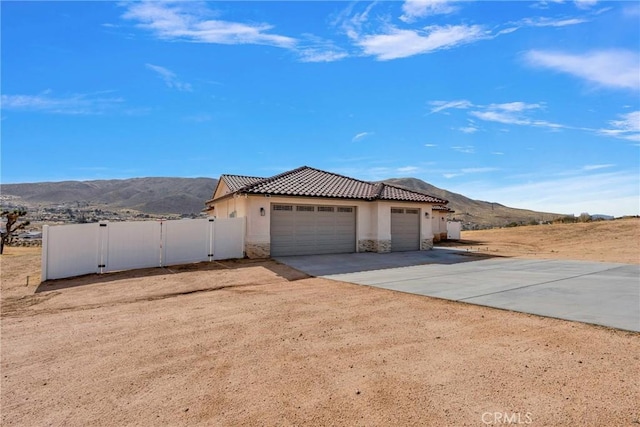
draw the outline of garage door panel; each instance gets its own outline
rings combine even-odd
[[[355,213],[355,207],[341,207],[322,205],[292,205],[272,205],[271,214],[271,256],[343,253],[355,252],[355,232],[356,228]]]
[[[420,250],[420,235],[419,210],[415,209],[396,208],[392,208],[391,217],[391,249],[393,252],[404,251]]]

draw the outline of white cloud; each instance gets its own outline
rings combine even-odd
[[[458,9],[448,0],[406,0],[402,6],[403,14],[399,19],[408,23],[427,16],[439,14],[448,14],[456,11]]]
[[[511,103],[491,104],[487,106],[476,106],[479,108],[469,113],[473,116],[482,120],[506,124],[539,127],[544,127],[556,130],[567,127],[563,125],[541,120],[533,119],[527,116],[526,112],[542,109],[543,105],[536,103],[532,104],[521,102],[509,102]]]
[[[588,9],[594,6],[598,3],[598,0],[575,0],[574,2],[577,7],[581,9]]]
[[[531,50],[526,53],[525,58],[528,64],[532,66],[549,69],[569,74],[601,86],[619,89],[629,89],[636,90],[640,89],[640,53],[627,50],[605,50],[593,51],[582,54],[573,54],[556,51]]]
[[[252,44],[267,45],[286,48],[294,48],[296,40],[290,37],[268,33],[274,26],[267,24],[251,24],[211,19],[212,12],[202,8],[201,3],[181,2],[174,3],[164,2],[132,2],[126,4],[127,9],[122,18],[138,22],[138,27],[151,31],[159,38],[169,40],[179,40],[191,42],[223,44]]]
[[[536,18],[527,18],[519,22],[517,26],[536,27],[563,27],[567,26],[580,24],[585,23],[590,21],[584,18],[575,18],[553,19],[545,17],[538,17]]]
[[[596,164],[594,165],[586,165],[581,169],[584,171],[590,171],[609,168],[610,168],[616,165],[611,164]]]
[[[393,27],[389,28],[385,34],[371,35],[364,36],[356,40],[356,44],[362,48],[365,54],[373,56],[382,61],[408,57],[416,55],[429,53],[444,49],[449,49],[461,45],[474,42],[488,37],[488,33],[479,25],[450,25],[448,26],[432,26],[426,27],[422,30],[404,30]]]
[[[472,134],[478,131],[478,128],[477,128],[473,126],[468,126],[464,127],[458,128],[461,132],[468,134]]]
[[[125,100],[121,98],[113,97],[105,97],[99,96],[103,93],[85,94],[76,94],[60,97],[51,96],[51,91],[46,91],[38,95],[2,95],[1,100],[2,110],[27,111],[31,111],[47,113],[73,115],[87,115],[102,114],[114,108]]]
[[[425,147],[437,147],[437,145],[435,144],[424,144]]]
[[[490,167],[477,167],[473,168],[463,168],[458,171],[454,172],[443,173],[443,177],[447,179],[463,176],[471,174],[479,174],[492,172],[500,170],[498,168]]]
[[[150,64],[145,64],[147,68],[151,69],[159,75],[163,80],[168,87],[176,89],[180,91],[191,91],[192,89],[190,84],[179,81],[175,73],[164,67],[156,65]]]
[[[456,151],[461,153],[470,154],[474,154],[475,152],[475,148],[476,147],[467,145],[468,146],[452,146],[451,148]]]
[[[433,106],[430,112],[431,114],[443,111],[449,109],[453,108],[458,109],[467,109],[472,107],[474,105],[470,101],[466,100],[457,100],[455,101],[430,101],[429,104]]]
[[[338,49],[332,50],[328,50],[313,48],[306,48],[304,49],[299,49],[298,53],[302,62],[332,62],[340,60],[348,57],[348,53],[342,50]]]
[[[505,103],[497,104],[491,104],[487,107],[491,110],[501,110],[507,112],[519,112],[536,109],[542,108],[541,104],[530,104],[518,101],[516,102]]]
[[[397,172],[405,174],[406,173],[412,173],[416,172],[420,170],[420,168],[415,166],[407,166],[403,167],[397,168]]]
[[[597,132],[603,135],[640,142],[640,111],[636,111],[620,115],[620,120],[614,120],[608,121],[612,128],[606,129],[599,129]]]
[[[352,138],[352,142],[356,142],[361,140],[369,136],[373,135],[373,132],[362,132],[357,134]]]

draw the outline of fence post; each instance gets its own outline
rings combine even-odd
[[[49,225],[43,225],[42,236],[41,262],[41,282],[47,281],[48,265],[48,256],[47,258],[48,248]]]
[[[210,263],[213,259],[214,255],[214,245],[215,231],[214,233],[215,225],[215,218],[209,218],[207,223],[208,225],[209,243],[208,258]]]
[[[108,253],[108,239],[109,233],[108,226],[108,222],[99,222],[98,248],[97,258],[98,264],[98,273],[102,274],[107,265],[107,261],[105,259]]]

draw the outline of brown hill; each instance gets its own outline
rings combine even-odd
[[[539,212],[523,209],[511,208],[498,203],[470,199],[460,194],[441,189],[416,178],[395,178],[385,180],[384,182],[412,190],[424,192],[431,195],[449,200],[448,206],[456,212],[450,217],[463,221],[465,228],[469,229],[505,226],[512,223],[523,224],[551,221],[566,215],[551,213]]]
[[[205,178],[180,178],[152,177],[116,180],[75,181],[10,184],[0,185],[0,193],[4,196],[17,196],[21,201],[31,205],[38,205],[72,203],[76,203],[80,206],[107,206],[112,209],[127,208],[150,214],[197,214],[203,209],[205,200],[210,198],[217,183],[217,179]]]

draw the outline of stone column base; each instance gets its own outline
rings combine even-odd
[[[245,243],[245,253],[248,258],[255,259],[270,258],[270,243]]]
[[[390,252],[391,248],[391,240],[386,240],[365,239],[358,241],[358,252],[374,252],[381,253]]]
[[[433,238],[425,238],[421,240],[421,246],[420,250],[429,250],[433,248]]]

